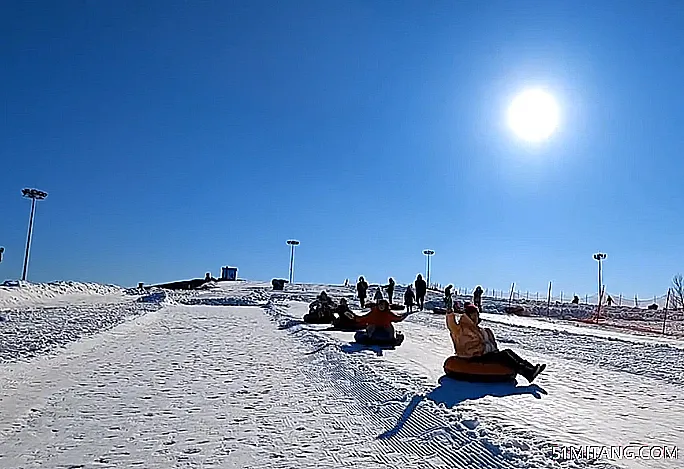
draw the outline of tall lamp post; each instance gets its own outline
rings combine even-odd
[[[32,237],[33,225],[35,213],[36,201],[39,200],[43,200],[47,197],[48,193],[35,189],[23,189],[22,192],[23,197],[31,199],[31,208],[27,240],[24,263],[23,266],[22,281],[26,280],[27,275],[30,247]]]
[[[599,252],[593,255],[593,257],[598,263],[598,304],[596,322],[598,323],[599,318],[601,309],[602,297],[602,284],[603,286],[602,277],[602,261],[606,259],[607,254]]]
[[[296,240],[288,240],[286,244],[290,245],[291,251],[290,260],[289,279],[289,283],[293,283],[294,275],[294,250],[296,246],[300,244],[300,242]]]
[[[2,259],[4,251],[4,247],[0,247],[0,264],[2,261]]]
[[[427,278],[427,285],[429,289],[430,283],[430,257],[435,254],[434,250],[427,249],[423,251],[423,253],[427,258],[427,274],[426,272]]]

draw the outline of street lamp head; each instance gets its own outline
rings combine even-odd
[[[24,197],[39,200],[44,200],[47,196],[48,194],[46,192],[35,189],[24,188],[22,191],[23,198]]]
[[[426,255],[434,255],[436,251],[427,249],[423,251],[423,254]]]
[[[607,256],[607,254],[603,253],[597,253],[593,255],[593,258],[598,261],[601,260],[605,259]]]
[[[290,245],[296,246],[300,244],[300,242],[296,240],[289,240],[288,239],[287,244]]]

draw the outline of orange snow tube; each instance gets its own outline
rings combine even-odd
[[[461,381],[478,382],[504,382],[514,380],[517,374],[513,369],[497,363],[479,363],[455,356],[449,356],[444,363],[444,370],[447,376]]]

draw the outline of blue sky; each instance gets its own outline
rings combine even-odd
[[[646,296],[665,292],[673,274],[684,270],[682,157],[684,141],[684,2],[492,1],[459,1],[135,2],[4,2],[0,19],[0,71],[3,117],[0,121],[0,159],[2,163],[0,244],[6,247],[0,278],[20,277],[30,203],[19,196],[22,187],[36,187],[50,193],[38,207],[29,278],[35,282],[62,279],[133,284],[195,277],[224,265],[237,265],[243,278],[287,277],[289,250],[284,240],[297,237],[296,279],[309,282],[338,282],[363,274],[372,281],[409,281],[426,267],[422,249],[434,248],[432,278],[438,282],[503,289],[515,281],[521,290],[544,291],[550,280],[566,292],[589,293],[596,290],[596,250],[608,252],[604,277],[609,291]],[[561,108],[561,126],[549,141],[533,145],[519,140],[506,128],[505,109],[516,93],[528,87],[543,87],[554,94]]]

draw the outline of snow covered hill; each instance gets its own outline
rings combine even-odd
[[[156,292],[141,297],[121,291],[59,298],[40,297],[40,305],[16,298],[0,309],[0,351],[14,347],[15,354],[0,354],[0,468],[74,467],[93,468],[135,467],[158,468],[312,468],[316,467],[395,468],[679,468],[682,459],[577,459],[560,453],[569,446],[590,445],[596,448],[628,445],[675,446],[684,451],[684,342],[573,325],[566,322],[492,314],[483,316],[501,343],[533,361],[548,363],[548,368],[531,387],[520,377],[518,385],[467,384],[443,377],[442,363],[453,351],[442,316],[424,312],[414,314],[399,326],[407,338],[395,351],[355,345],[352,334],[326,330],[326,326],[303,324],[300,320],[314,296],[324,288],[335,297],[353,298],[352,288],[318,285],[289,285],[284,292],[272,292],[268,283],[224,283],[193,292]],[[34,346],[30,356],[20,351],[26,346]]]
[[[0,309],[21,305],[57,304],[55,303],[72,304],[82,301],[92,301],[93,297],[112,297],[123,294],[124,289],[116,286],[91,283],[71,282],[57,282],[45,284],[37,284],[19,281],[7,281],[0,285]]]

